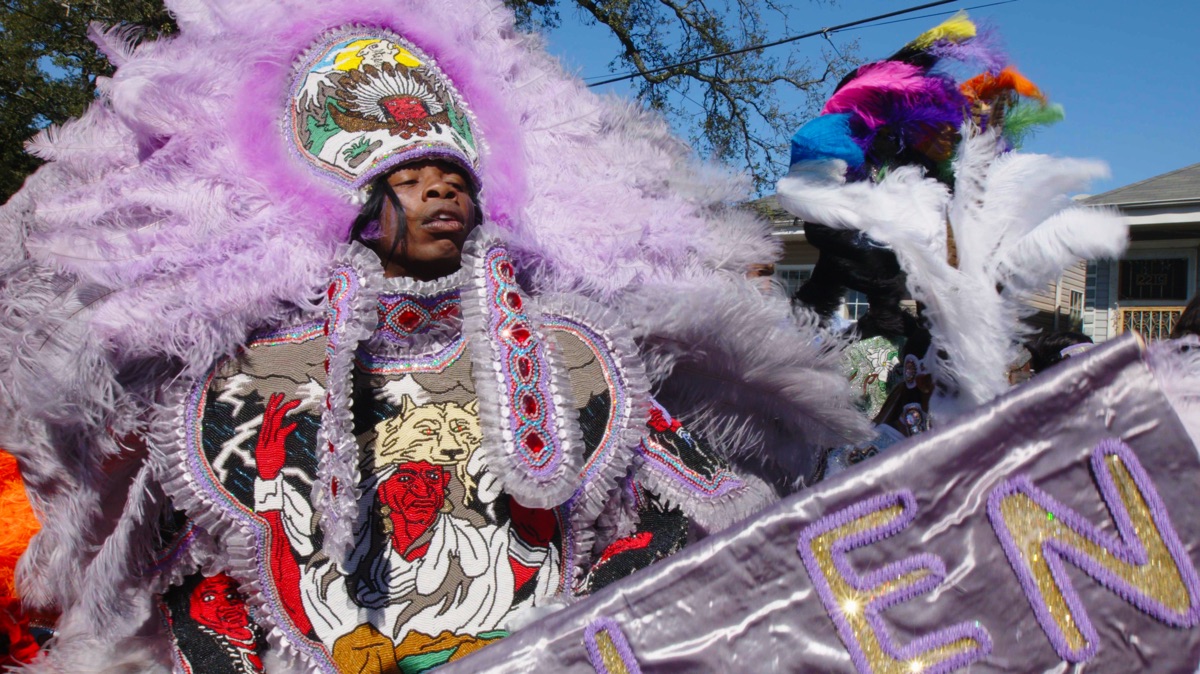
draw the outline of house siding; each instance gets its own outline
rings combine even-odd
[[[1092,337],[1094,342],[1101,342],[1109,339],[1113,332],[1111,322],[1111,298],[1115,296],[1111,291],[1111,262],[1107,260],[1087,261],[1085,300],[1083,320],[1083,333]]]

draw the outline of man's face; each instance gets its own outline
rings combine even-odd
[[[379,488],[380,501],[404,520],[408,535],[416,538],[432,525],[445,502],[446,489],[451,476],[442,466],[432,464],[426,461],[411,461],[399,465],[394,473]]]
[[[423,160],[401,166],[389,176],[388,181],[404,210],[405,222],[401,223],[390,204],[385,205],[380,221],[381,236],[376,245],[385,265],[385,272],[390,276],[409,276],[422,280],[431,280],[451,274],[459,268],[465,239],[475,226],[475,204],[470,193],[470,182],[463,170],[451,163],[437,160]],[[397,234],[404,239],[404,244],[395,246]]]
[[[203,579],[191,593],[189,607],[190,616],[199,623],[221,634],[232,636],[248,627],[249,617],[244,603],[233,580],[223,573],[215,576]]]

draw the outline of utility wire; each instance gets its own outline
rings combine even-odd
[[[591,88],[653,74],[729,56],[765,49],[813,37],[834,33],[881,20],[951,3],[959,0],[938,0],[932,2],[867,18],[849,22],[781,39],[776,41],[713,54],[673,64],[641,71],[633,71],[596,82],[586,85]],[[1018,0],[1003,0],[985,6],[1010,3]]]
[[[885,21],[868,26],[860,26],[838,32],[848,32],[851,30],[861,30],[861,29],[919,20],[952,14],[960,10],[948,10],[950,11],[935,12],[914,17],[907,17],[890,21]],[[999,1],[962,8],[964,10],[970,10],[979,9],[1018,2],[1020,0],[999,0]]]

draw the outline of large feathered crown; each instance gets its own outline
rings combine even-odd
[[[400,164],[426,157],[451,160],[468,172],[479,186],[478,157],[471,118],[457,90],[429,55],[390,30],[349,25],[326,33],[297,63],[285,129],[298,155],[313,167],[317,174],[353,189],[361,188],[375,177]]]

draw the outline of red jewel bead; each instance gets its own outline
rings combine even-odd
[[[337,283],[331,283],[327,291],[327,296],[331,301],[334,297],[337,289]]]
[[[531,331],[524,324],[520,324],[513,328],[510,335],[523,347],[532,337]]]
[[[522,406],[525,416],[531,418],[536,417],[539,411],[539,407],[535,397],[527,394],[522,399]]]
[[[518,372],[522,380],[528,381],[533,371],[533,365],[531,360],[527,357],[522,356],[517,360]]]
[[[538,433],[532,431],[526,435],[524,441],[525,447],[531,451],[535,455],[541,454],[545,447],[545,443]]]
[[[523,304],[520,295],[515,292],[510,291],[505,296],[505,300],[508,306],[515,311],[521,311]]]
[[[502,262],[498,265],[498,269],[503,280],[510,282],[514,281],[514,269],[510,262]]]
[[[336,478],[331,480],[331,491],[333,496],[336,497],[338,493],[339,486]]]
[[[412,331],[420,325],[423,317],[417,312],[407,308],[405,311],[401,312],[397,318],[397,322],[404,331]]]

